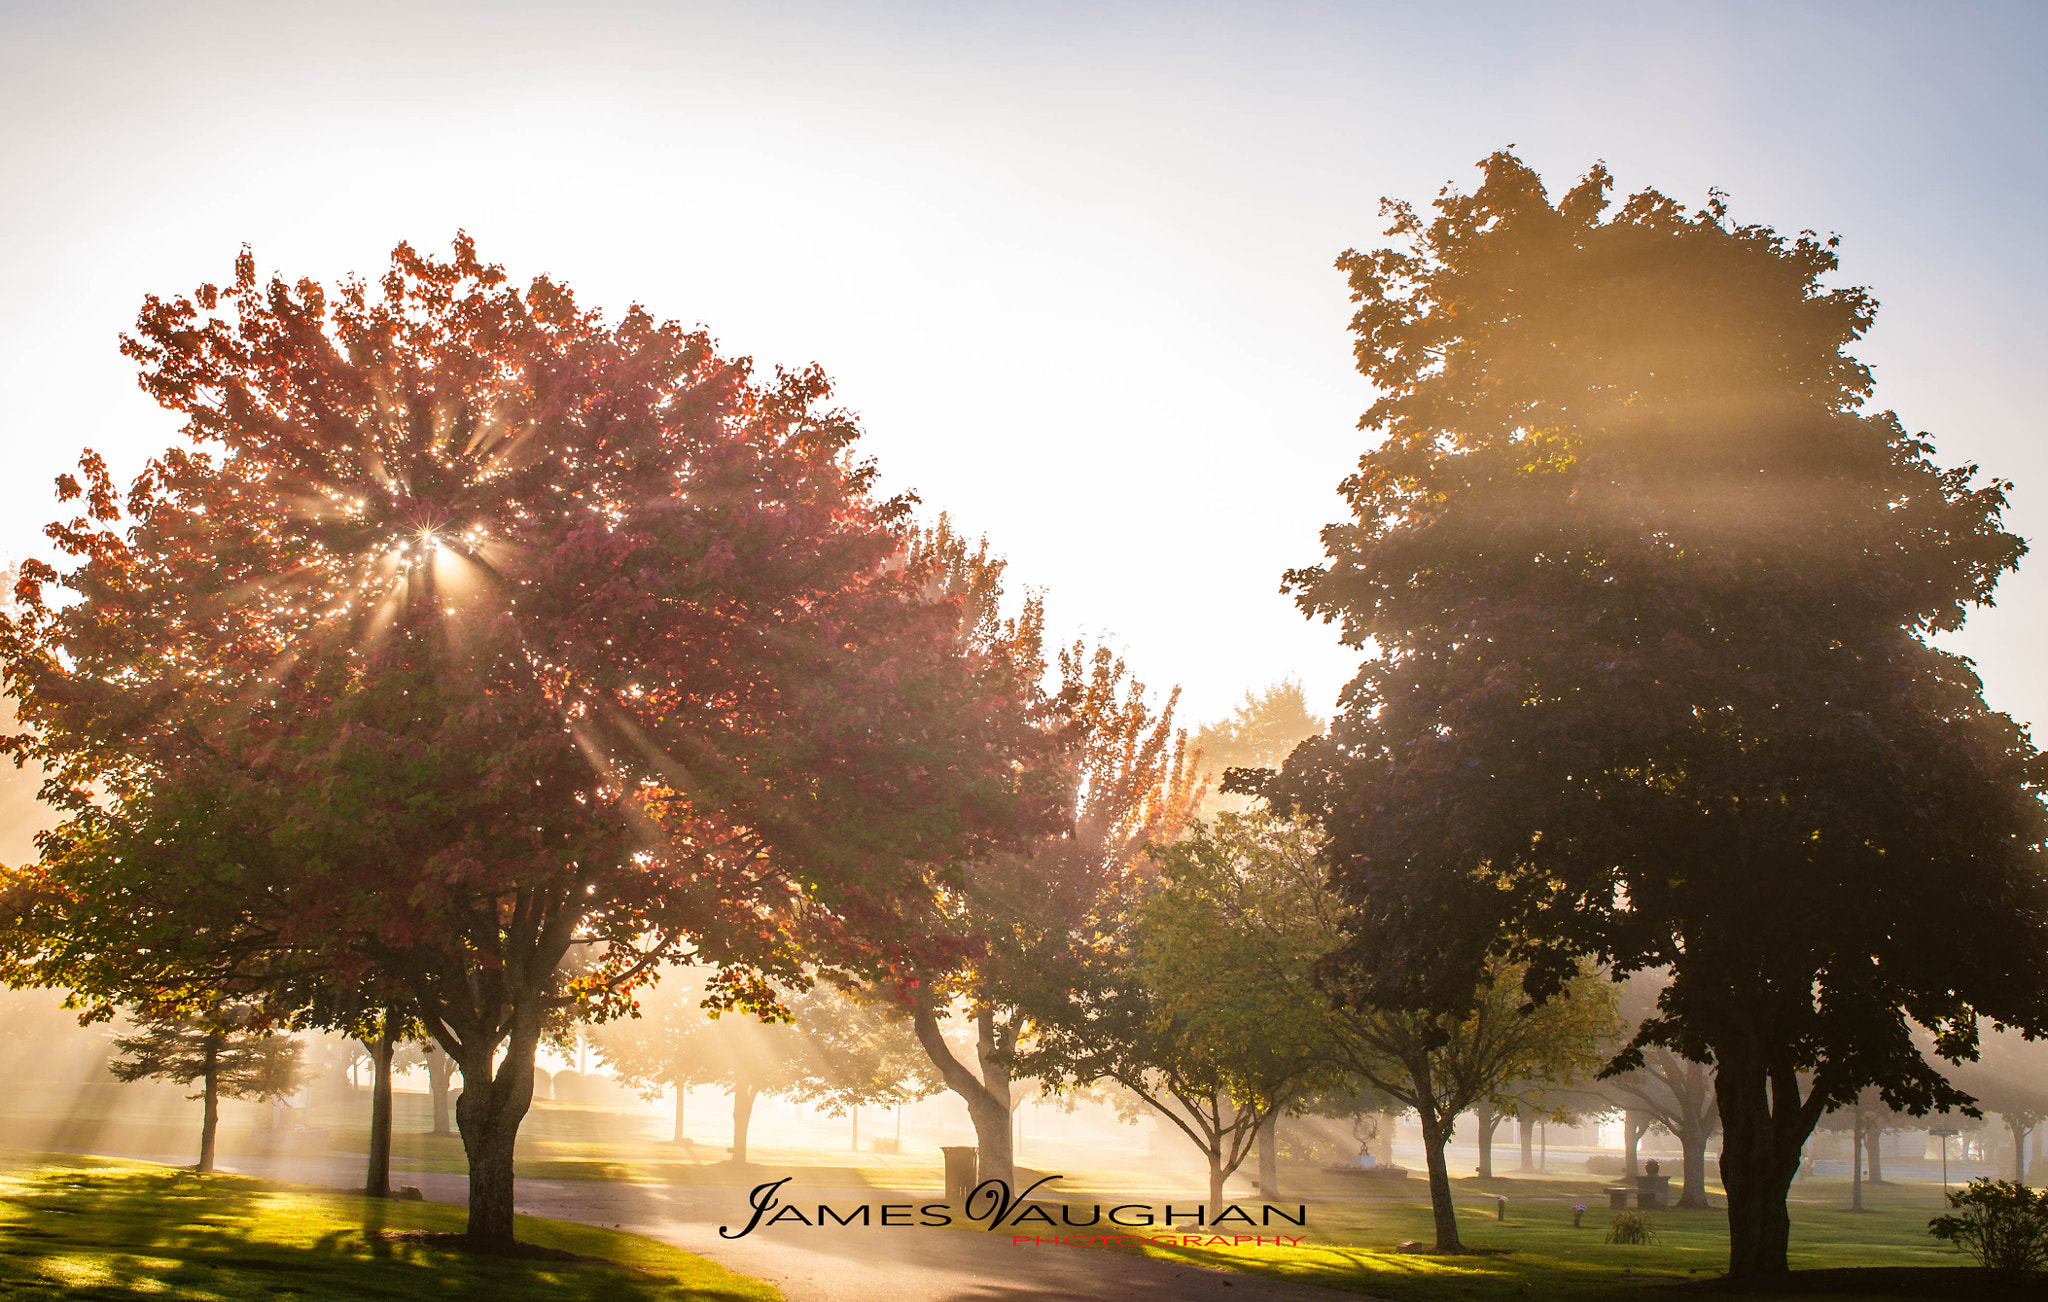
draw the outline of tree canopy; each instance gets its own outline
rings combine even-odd
[[[1917,1022],[1949,1058],[1968,1055],[1979,1017],[2048,1031],[2048,895],[2041,870],[2043,765],[2023,728],[1986,705],[1969,660],[1938,645],[2025,551],[2000,522],[2009,484],[1936,461],[1932,441],[1865,409],[1872,373],[1848,352],[1876,312],[1867,291],[1830,287],[1836,242],[1734,221],[1720,195],[1695,212],[1650,189],[1615,207],[1601,166],[1553,202],[1526,164],[1500,152],[1470,194],[1446,190],[1429,216],[1390,201],[1392,246],[1342,255],[1355,303],[1356,362],[1381,395],[1361,423],[1379,439],[1342,486],[1352,516],[1323,530],[1327,562],[1288,575],[1302,608],[1369,653],[1327,741],[1298,751],[1271,792],[1323,821],[1333,879],[1357,905],[1344,957],[1361,996],[1395,1005],[1460,1008],[1497,957],[1526,965],[1530,995],[1549,995],[1585,955],[1625,973],[1668,966],[1672,981],[1637,1038],[1717,1067],[1735,1274],[1786,1269],[1785,1200],[1802,1141],[1823,1111],[1873,1084],[1896,1106],[1921,1110],[1960,1097],[1913,1042]]]
[[[48,770],[42,797],[67,815],[17,889],[12,973],[108,1000],[160,981],[269,981],[280,962],[348,984],[369,971],[397,987],[465,1075],[456,1118],[470,1153],[472,1234],[511,1236],[511,1140],[532,1096],[532,1052],[556,1010],[614,1005],[657,964],[688,951],[725,964],[730,1002],[766,992],[748,973],[795,972],[801,952],[917,948],[932,884],[1008,837],[1015,797],[1014,712],[975,669],[959,602],[908,547],[907,500],[873,495],[874,468],[850,454],[858,432],[815,369],[761,379],[709,339],[632,307],[610,324],[545,276],[518,288],[463,237],[445,262],[400,245],[380,283],[259,280],[246,250],[229,285],[147,302],[124,345],[151,396],[186,418],[186,442],[150,462],[123,496],[95,454],[59,490],[86,510],[49,531],[75,568],[28,563],[0,647],[23,726],[6,746]]]

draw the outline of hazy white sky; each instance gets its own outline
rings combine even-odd
[[[639,300],[767,363],[823,363],[893,487],[911,487],[1011,556],[1014,580],[1046,588],[1056,627],[1113,636],[1152,684],[1183,683],[1193,721],[1223,713],[1246,687],[1297,673],[1325,709],[1354,659],[1276,593],[1282,569],[1318,559],[1317,529],[1341,509],[1333,487],[1364,446],[1354,425],[1370,394],[1350,367],[1338,251],[1378,240],[1380,195],[1425,200],[1510,143],[1558,188],[1604,157],[1626,190],[1652,184],[1688,202],[1727,189],[1740,219],[1841,233],[1846,280],[1871,286],[1885,306],[1863,355],[1877,365],[1881,402],[1935,435],[1943,457],[2019,481],[2013,525],[2048,538],[2048,465],[2035,401],[2044,341],[2042,6],[2019,4],[1103,4],[147,3],[0,3],[0,555],[37,548],[52,479],[91,444],[127,470],[166,443],[173,423],[141,396],[115,342],[144,296],[224,278],[241,243],[292,276],[376,273],[399,238],[442,249],[458,227],[520,278],[545,269],[608,309]],[[2038,646],[2048,639],[2048,557],[2036,557],[1958,641],[1982,662],[1994,705],[2048,721]]]

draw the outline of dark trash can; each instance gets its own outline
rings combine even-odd
[[[943,1146],[945,1181],[945,1196],[948,1203],[964,1208],[968,1198],[977,1181],[977,1148],[973,1146]]]

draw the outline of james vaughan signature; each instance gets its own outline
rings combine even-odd
[[[1201,1204],[1180,1211],[1169,1204],[1159,1222],[1148,1205],[1128,1204],[1108,1208],[1106,1223],[1102,1204],[1081,1208],[1090,1218],[1085,1221],[1073,1219],[1074,1206],[1057,1204],[1058,1221],[1047,1206],[1026,1201],[1043,1185],[1064,1177],[1047,1175],[1017,1193],[1002,1179],[983,1180],[970,1191],[961,1210],[969,1222],[984,1222],[989,1231],[1030,1222],[1047,1226],[1085,1227],[1106,1224],[1124,1227],[1164,1226],[1171,1229],[1177,1216],[1196,1226],[1271,1226],[1275,1220],[1297,1226],[1306,1225],[1306,1206],[1288,1209],[1261,1203],[1257,1221],[1243,1208],[1232,1203],[1211,1219]],[[891,1227],[952,1225],[955,1209],[946,1202],[861,1204],[839,1209],[823,1203],[815,1204],[815,1218],[802,1207],[782,1201],[779,1195],[793,1176],[755,1186],[748,1197],[753,1216],[738,1232],[721,1225],[720,1236],[729,1239],[743,1238],[760,1226],[794,1222],[809,1227],[862,1225]]]

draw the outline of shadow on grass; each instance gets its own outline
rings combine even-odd
[[[2007,1278],[1976,1267],[1852,1267],[1794,1271],[1766,1287],[1723,1279],[1685,1287],[1680,1294],[1737,1298],[1772,1299],[1793,1297],[1971,1299],[2048,1299],[2048,1281]]]

